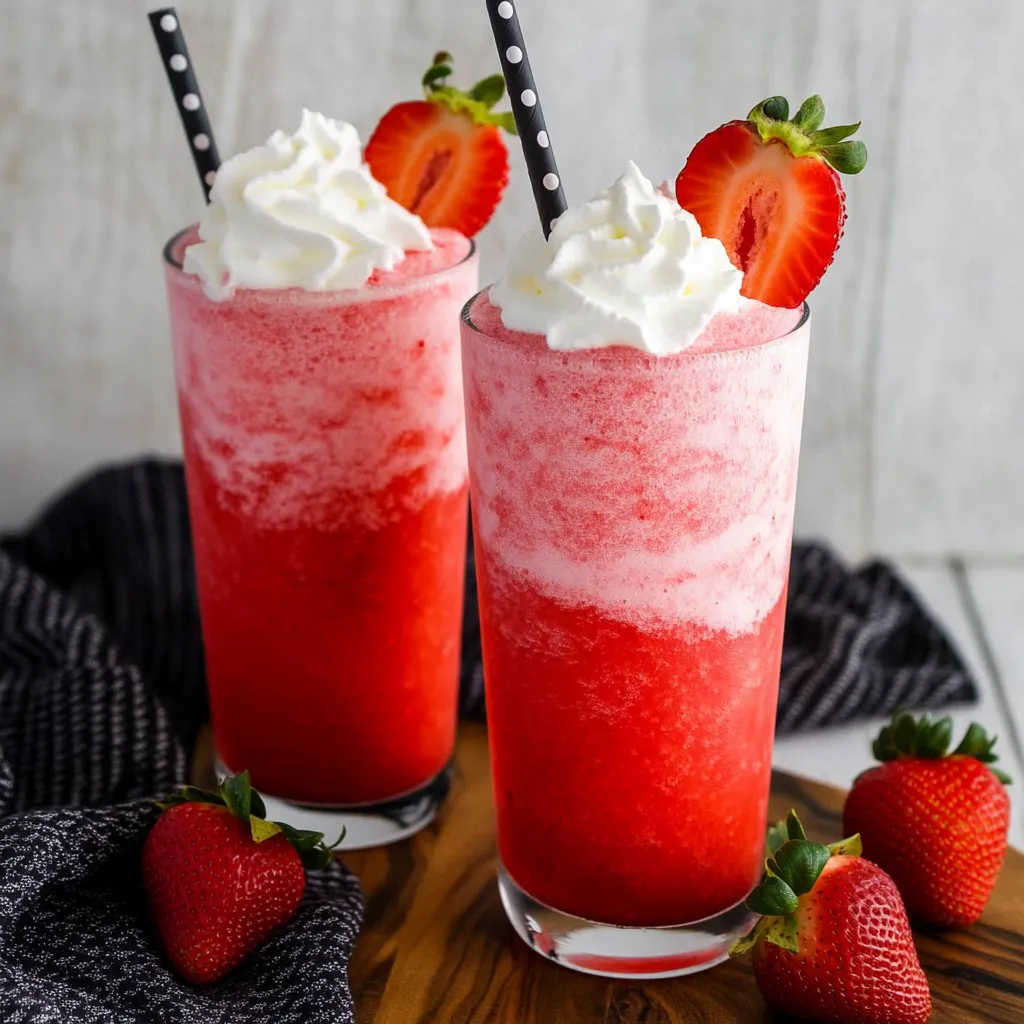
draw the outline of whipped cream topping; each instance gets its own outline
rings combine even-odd
[[[545,335],[549,348],[568,351],[625,344],[659,356],[678,353],[691,345],[718,312],[738,312],[746,301],[740,295],[743,273],[733,266],[720,240],[702,236],[698,221],[671,196],[656,188],[631,161],[621,178],[585,205],[570,208],[557,220],[547,240],[539,229],[526,235],[513,252],[506,276],[491,288],[490,301],[502,310],[502,322],[510,329]]]
[[[217,301],[231,297],[236,288],[269,289],[301,288],[313,291],[359,288],[377,271],[393,270],[409,250],[429,250],[433,247],[429,231],[422,221],[390,198],[364,162],[358,133],[353,126],[304,109],[300,126],[292,137],[278,130],[264,144],[226,160],[217,173],[210,202],[199,228],[201,242],[185,250],[184,271],[201,276],[207,296]]]

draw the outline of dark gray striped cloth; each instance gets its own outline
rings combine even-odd
[[[149,921],[140,870],[142,844],[158,813],[149,797],[168,792],[187,779],[187,758],[205,713],[201,655],[180,467],[148,462],[99,474],[66,495],[23,538],[8,542],[0,553],[0,1022],[191,1024],[265,1022],[352,1024],[355,1015],[346,972],[362,918],[363,902],[357,879],[339,864],[311,874],[298,915],[243,965],[214,987],[194,988],[177,977],[166,964]]]
[[[98,472],[63,495],[22,537],[7,539],[0,551],[0,1022],[51,1022],[345,1022],[354,1020],[346,970],[363,909],[356,880],[341,866],[313,875],[298,918],[225,981],[203,991],[182,983],[166,967],[147,921],[139,871],[140,847],[156,813],[144,798],[173,788],[186,776],[186,756],[206,715],[200,634],[182,473],[178,464],[149,460]],[[905,585],[881,562],[852,574],[823,547],[796,545],[793,556],[779,710],[779,728],[787,732],[888,713],[897,707],[933,707],[976,698],[974,685],[952,646]],[[479,634],[471,557],[467,585],[461,711],[472,718],[484,714]]]

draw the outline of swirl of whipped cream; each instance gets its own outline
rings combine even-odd
[[[698,221],[670,196],[656,189],[631,161],[623,176],[589,203],[567,210],[555,224],[547,241],[539,230],[526,235],[513,252],[506,276],[491,288],[490,301],[501,310],[502,322],[510,329],[545,335],[549,348],[568,351],[626,344],[661,357],[689,348],[718,312],[738,312],[745,300],[740,295],[743,273],[733,266],[720,240],[702,236]]]
[[[421,220],[392,200],[364,162],[356,128],[304,109],[299,130],[291,137],[278,130],[263,144],[227,160],[217,172],[210,203],[198,229],[202,241],[185,250],[184,271],[200,275],[210,299],[228,299],[236,288],[269,289],[301,288],[314,291],[359,288],[378,270],[391,271],[410,250],[432,250],[431,234]]]

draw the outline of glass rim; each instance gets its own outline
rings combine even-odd
[[[377,300],[424,286],[463,267],[479,254],[476,239],[456,232],[470,244],[463,258],[447,266],[416,277],[411,277],[390,285],[386,283],[372,288],[366,287],[312,291],[296,286],[274,289],[238,288],[234,297],[280,296],[300,294],[306,299],[328,303],[333,302],[356,302]],[[182,262],[174,257],[174,249],[183,237],[199,225],[195,222],[179,230],[171,236],[162,248],[162,258],[166,268],[173,270],[181,277],[201,287],[202,283],[197,275],[185,273]]]
[[[799,321],[786,333],[756,344],[725,349],[695,350],[691,347],[668,355],[657,355],[632,346],[622,344],[575,350],[560,350],[548,349],[548,351],[567,357],[585,354],[591,358],[601,355],[611,359],[619,358],[615,353],[625,354],[623,350],[660,362],[680,357],[689,358],[705,358],[730,356],[734,354],[781,343],[791,338],[803,329],[810,320],[811,312],[809,302],[805,299],[802,304],[802,311]],[[476,301],[489,292],[493,284],[481,289],[464,304],[460,317],[461,322],[473,332],[483,338],[493,338],[472,321],[471,311]],[[529,332],[515,332],[530,336],[541,337]]]

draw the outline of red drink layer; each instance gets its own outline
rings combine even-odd
[[[467,474],[458,333],[458,310],[474,290],[478,266],[469,241],[455,232],[435,231],[435,251],[409,254],[394,272],[376,275],[362,290],[326,292],[241,290],[223,303],[207,299],[198,280],[169,262],[167,271],[187,477],[213,723],[219,755],[231,770],[249,769],[254,784],[265,792],[294,801],[347,804],[381,800],[416,788],[445,768],[454,744],[464,571]],[[175,262],[194,235],[175,242]]]
[[[719,315],[686,353],[659,358],[625,347],[556,353],[538,336],[509,331],[484,295],[473,304],[462,336],[470,467],[499,850],[506,870],[531,897],[576,916],[619,925],[656,926],[695,922],[745,899],[761,871],[801,424],[809,328],[800,313],[751,304],[741,315]]]

